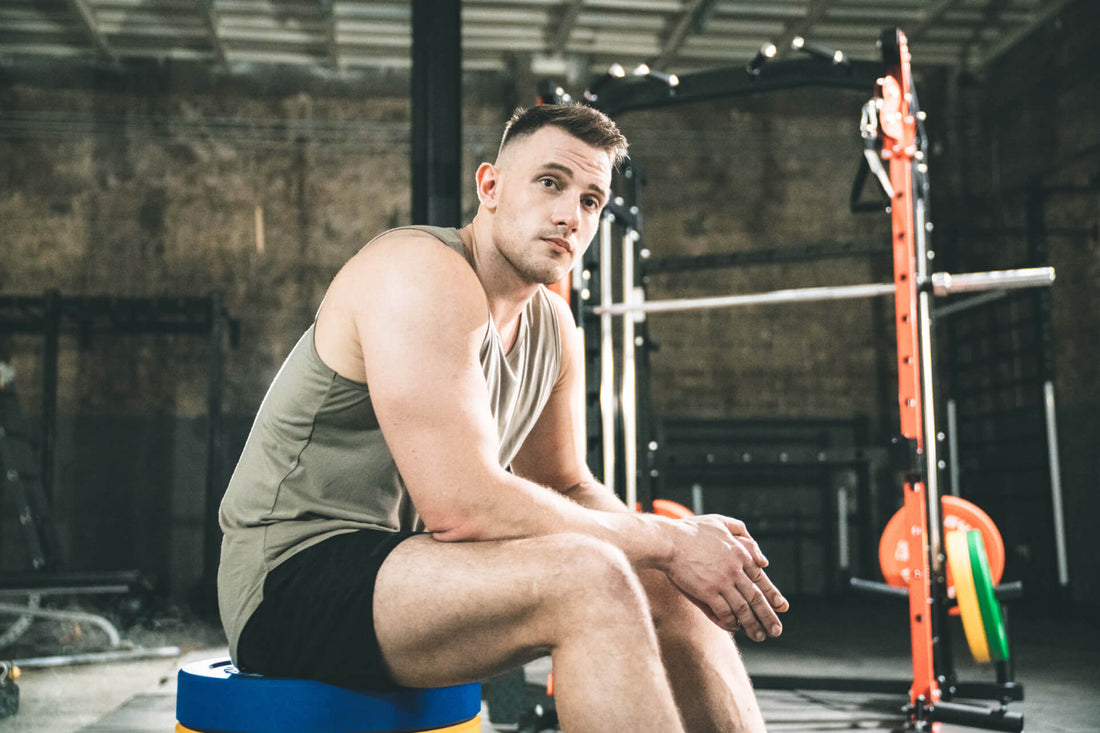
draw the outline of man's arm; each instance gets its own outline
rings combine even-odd
[[[353,322],[377,419],[416,507],[430,532],[439,541],[486,540],[576,532],[602,539],[620,548],[636,566],[661,568],[685,593],[707,605],[720,624],[731,629],[741,625],[751,633],[780,626],[771,606],[764,593],[770,585],[754,556],[733,535],[745,535],[743,524],[731,519],[701,518],[691,523],[625,512],[592,511],[532,481],[508,473],[496,463],[498,438],[479,361],[479,350],[488,324],[487,304],[481,285],[462,257],[428,235],[404,232],[383,237],[354,257],[330,288],[330,314],[346,313]]]
[[[561,366],[550,397],[539,418],[515,457],[512,466],[516,474],[557,491],[584,507],[607,511],[627,511],[626,505],[593,476],[587,465],[585,452],[584,357],[581,339],[565,300],[552,293],[550,297],[557,311],[561,349]]]
[[[558,312],[562,357],[561,369],[550,398],[539,419],[513,461],[513,469],[518,475],[554,489],[584,507],[604,512],[633,513],[624,503],[593,476],[587,465],[585,451],[584,358],[582,342],[568,307],[560,297],[553,295],[553,301]],[[728,527],[733,535],[751,554],[754,561],[761,567],[767,567],[767,558],[739,521],[736,526]],[[761,571],[761,587],[775,610],[786,610],[787,603]],[[723,625],[716,615],[688,591],[682,588],[718,625]],[[679,585],[674,571],[669,578]],[[703,521],[727,518],[705,517]],[[767,609],[764,615],[768,616],[771,609]]]

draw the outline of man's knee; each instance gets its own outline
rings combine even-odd
[[[668,634],[691,635],[697,630],[707,629],[712,625],[705,615],[672,584],[663,572],[656,570],[646,570],[639,574],[640,579],[646,594],[655,628],[663,636]]]
[[[625,607],[648,613],[645,592],[629,560],[621,550],[611,544],[583,535],[562,534],[556,537],[557,544],[555,564],[566,589],[566,602],[575,607],[594,606],[596,611],[602,607],[605,614],[612,607]]]

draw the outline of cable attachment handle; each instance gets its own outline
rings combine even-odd
[[[891,184],[889,175],[882,162],[879,143],[879,115],[882,104],[882,100],[878,98],[872,98],[865,103],[861,111],[860,132],[864,145],[863,152],[868,168],[878,181],[883,191],[889,199],[894,199],[894,190]]]

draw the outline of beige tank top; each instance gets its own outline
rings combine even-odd
[[[327,367],[317,353],[313,326],[309,327],[287,358],[265,396],[221,504],[219,518],[223,536],[218,581],[219,607],[233,658],[241,629],[260,603],[266,574],[294,554],[334,535],[364,528],[398,531],[419,530],[424,528],[380,431],[371,403],[369,385],[346,379]],[[508,467],[545,406],[559,371],[561,353],[557,314],[548,291],[542,287],[524,309],[516,343],[507,355],[491,318],[479,354],[489,391],[490,407],[498,425],[500,466]],[[455,228],[411,227],[429,233],[465,256],[464,246]]]

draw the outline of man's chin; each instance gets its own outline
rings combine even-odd
[[[566,278],[572,268],[572,258],[563,255],[551,261],[530,259],[526,261],[513,261],[513,267],[526,281],[533,284],[552,285]]]
[[[569,275],[570,269],[564,269],[566,270],[552,272],[539,279],[539,283],[546,286],[552,286],[566,279]]]

